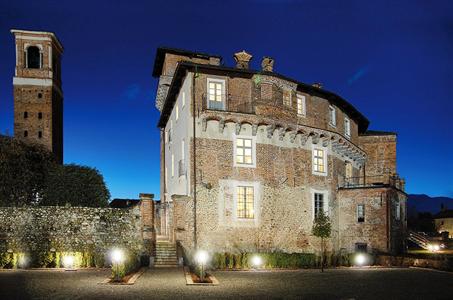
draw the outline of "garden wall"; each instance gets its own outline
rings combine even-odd
[[[129,209],[105,208],[73,207],[6,207],[0,208],[0,255],[7,253],[19,253],[27,255],[30,260],[30,266],[48,267],[50,263],[54,266],[59,264],[58,257],[55,253],[78,252],[84,260],[83,266],[102,266],[106,264],[106,256],[111,249],[116,247],[123,248],[138,255],[148,253],[143,236],[143,219],[141,215],[141,204]]]

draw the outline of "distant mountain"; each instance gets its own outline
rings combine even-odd
[[[410,214],[416,212],[429,212],[435,214],[439,212],[441,208],[442,203],[447,209],[453,209],[453,198],[445,197],[431,197],[424,194],[408,194],[408,213]]]

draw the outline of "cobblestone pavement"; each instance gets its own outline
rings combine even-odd
[[[453,299],[453,273],[448,273],[418,269],[339,269],[327,270],[323,273],[317,270],[243,272],[239,271],[219,272],[213,273],[220,282],[219,286],[186,286],[182,269],[149,269],[132,286],[118,286],[99,284],[110,275],[110,270],[81,270],[74,272],[39,270],[0,271],[0,299],[137,299],[197,299],[204,298],[219,299],[256,298],[267,299],[271,298],[338,299]]]

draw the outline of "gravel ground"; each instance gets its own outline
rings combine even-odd
[[[224,299],[229,298],[262,298],[343,299],[453,299],[453,274],[419,269],[332,269],[322,273],[318,270],[243,272],[236,271],[226,272],[215,272],[214,274],[220,282],[220,286],[186,286],[182,269],[150,269],[141,276],[133,286],[119,286],[99,284],[110,275],[110,270],[81,270],[73,272],[38,270],[16,271],[0,271],[0,299],[112,299],[142,299],[165,298],[169,299],[198,298]]]

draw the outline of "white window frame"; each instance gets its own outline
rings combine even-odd
[[[259,182],[239,181],[235,181],[232,187],[234,189],[233,196],[233,212],[232,216],[233,222],[233,226],[247,226],[245,227],[251,226],[253,227],[258,226],[260,219],[260,206],[261,188]],[[248,218],[250,219],[244,218],[238,218],[237,212],[238,208],[238,187],[242,186],[253,187],[254,191],[254,219]]]
[[[330,105],[329,106],[329,125],[332,127],[336,127],[336,110],[334,106]]]
[[[241,167],[256,168],[256,136],[235,135],[233,137],[233,166],[236,167]],[[237,147],[237,139],[247,139],[251,140],[252,148],[252,164],[250,164],[238,163],[236,159]]]
[[[312,220],[316,219],[315,218],[315,194],[322,194],[323,196],[323,209],[324,213],[328,216],[330,216],[329,203],[329,192],[326,190],[311,189],[310,196],[311,196],[312,214]]]
[[[219,83],[222,84],[221,97],[222,109],[225,110],[226,108],[226,81],[225,79],[215,78],[207,78],[206,95],[207,95],[206,100],[207,101],[206,106],[209,110],[209,97],[210,95],[209,90],[209,86],[211,82],[215,83]]]
[[[349,118],[347,117],[345,117],[344,122],[344,133],[346,137],[350,138],[351,136],[351,123]]]
[[[357,214],[356,217],[357,223],[364,223],[366,219],[365,216],[366,212],[365,211],[365,204],[361,203],[359,204],[357,204],[356,213]],[[363,207],[363,214],[362,218],[363,216],[363,221],[361,222],[359,222],[359,218],[360,216],[359,211],[359,207]]]
[[[297,112],[298,116],[306,116],[306,96],[301,94],[296,94],[296,96]],[[300,108],[299,106],[300,104]]]
[[[313,145],[312,148],[312,173],[315,175],[323,176],[327,176],[328,172],[328,168],[327,161],[328,152],[326,147],[322,147],[317,145]],[[323,159],[324,171],[322,172],[316,170],[315,167],[315,150],[322,150],[323,152]]]

